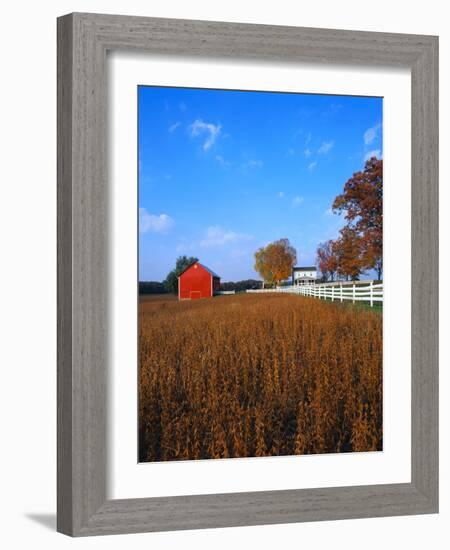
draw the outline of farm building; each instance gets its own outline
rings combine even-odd
[[[317,277],[317,268],[314,266],[310,267],[293,267],[292,272],[292,283],[294,286],[303,285],[315,284]]]
[[[219,292],[220,282],[220,277],[207,267],[197,261],[186,268],[178,277],[178,296],[179,300],[190,299],[209,298],[213,296],[215,292]]]

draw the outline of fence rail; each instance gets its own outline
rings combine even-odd
[[[273,289],[265,289],[247,290],[246,293],[287,293],[319,298],[320,299],[328,299],[332,301],[351,301],[354,303],[358,301],[370,302],[371,307],[376,302],[383,302],[383,283],[376,284],[372,281],[368,281],[367,284],[357,283],[359,284],[326,284],[280,287]]]

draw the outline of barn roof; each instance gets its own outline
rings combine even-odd
[[[199,265],[212,276],[218,278],[220,278],[220,276],[204,265],[197,261],[195,261],[186,267],[178,276],[179,277],[184,273],[190,268],[194,265],[197,264]]]
[[[198,262],[200,266],[204,269],[214,277],[220,278],[220,276],[204,265],[199,262]]]

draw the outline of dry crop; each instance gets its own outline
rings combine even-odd
[[[139,453],[141,461],[156,461],[382,450],[382,316],[376,312],[299,296],[273,294],[269,295],[240,295],[186,302],[168,298],[141,298],[139,316]]]

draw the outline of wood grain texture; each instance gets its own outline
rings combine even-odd
[[[412,234],[412,315],[411,319],[412,361],[412,479],[416,488],[431,499],[437,510],[438,506],[438,314],[439,307],[438,238],[438,43],[435,39],[419,56],[412,68]]]
[[[58,531],[74,536],[326,520],[378,516],[432,513],[438,510],[438,284],[438,42],[437,37],[333,30],[87,14],[71,14],[58,19]],[[107,501],[106,413],[108,358],[108,185],[106,169],[106,51],[124,49],[181,56],[221,57],[295,63],[359,64],[410,67],[412,77],[412,482],[404,484],[121,500]]]
[[[57,416],[58,437],[57,454],[57,530],[70,533],[72,524],[72,504],[73,498],[71,425],[72,421],[72,387],[71,383],[72,369],[72,294],[71,290],[72,270],[71,254],[72,250],[72,233],[71,229],[72,209],[71,179],[72,156],[72,65],[70,52],[72,51],[72,24],[71,17],[58,20],[58,55],[57,62],[58,106],[57,175],[58,179],[57,192],[58,215],[57,224],[57,277],[58,281],[57,298],[57,313],[58,317],[57,332],[57,391],[58,395]]]

